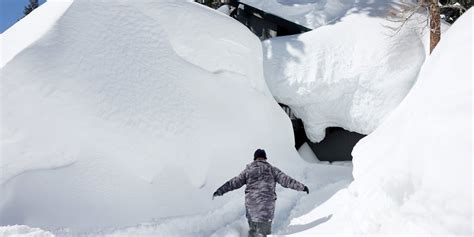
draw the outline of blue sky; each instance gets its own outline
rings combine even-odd
[[[29,4],[29,0],[0,0],[0,33],[2,33],[7,29],[17,22],[23,15],[23,11],[25,6]],[[39,0],[39,4],[41,4],[45,2],[45,0]]]

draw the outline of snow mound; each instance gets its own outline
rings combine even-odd
[[[392,28],[396,28],[400,24],[388,21],[383,17],[372,16],[366,13],[352,12],[334,24],[319,27],[309,32],[298,35],[272,38],[263,42],[264,54],[264,70],[266,80],[271,92],[279,102],[288,105],[298,118],[302,119],[308,136],[314,143],[324,139],[326,127],[342,127],[347,130],[365,134],[372,132],[406,95],[412,86],[426,55],[424,41],[428,37],[421,32],[424,25],[420,23],[424,16],[416,14],[397,34]]]
[[[472,105],[472,28],[473,10],[471,9],[458,19],[442,37],[441,41],[423,66],[416,84],[404,100],[379,128],[356,145],[353,152],[354,160],[354,181],[348,189],[337,194],[325,204],[305,215],[292,220],[298,223],[306,223],[328,213],[335,214],[327,224],[298,233],[304,235],[327,233],[376,234],[416,234],[469,236],[473,235],[472,177]]]
[[[261,47],[254,37],[249,37],[249,33],[241,33],[249,31],[243,24],[236,24],[234,19],[228,16],[213,16],[219,19],[217,24],[209,20],[201,24],[206,26],[206,31],[214,33],[208,34],[203,33],[202,27],[178,27],[181,25],[189,25],[197,19],[210,19],[209,14],[216,15],[216,12],[210,13],[211,11],[207,6],[199,5],[194,6],[193,14],[189,14],[186,10],[181,7],[182,3],[174,1],[168,0],[162,2],[159,8],[145,8],[140,9],[144,14],[158,21],[165,32],[174,50],[179,56],[193,64],[198,66],[205,70],[215,74],[224,74],[228,77],[233,77],[247,82],[254,88],[270,95],[264,79],[263,80],[262,56],[261,51],[254,51]],[[209,55],[214,55],[214,57],[209,57]]]
[[[225,15],[191,2],[159,1],[93,1],[79,0],[73,2],[51,26],[44,35],[38,36],[1,69],[2,78],[1,97],[2,105],[0,183],[0,225],[24,224],[49,230],[66,226],[73,231],[86,231],[97,228],[128,226],[156,218],[203,213],[221,207],[229,197],[211,202],[210,195],[218,186],[245,167],[256,148],[264,147],[275,165],[284,164],[288,172],[303,165],[295,150],[290,120],[268,93],[263,78],[260,41],[250,31]],[[26,28],[36,27],[35,18],[26,18],[20,22]],[[65,9],[52,9],[53,5],[45,4],[41,9],[47,12]],[[14,34],[17,27],[13,27],[9,33]]]

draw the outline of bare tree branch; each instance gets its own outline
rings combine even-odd
[[[400,25],[396,27],[385,25],[383,23],[383,26],[394,31],[394,33],[392,37],[398,34],[401,30],[407,23],[416,13],[421,11],[423,9],[427,9],[427,7],[425,3],[424,5],[424,1],[418,1],[418,3],[417,4],[407,3],[403,3],[401,7],[402,9],[400,10],[392,9],[389,14],[389,17],[386,18],[387,21],[397,23],[401,23]],[[425,20],[428,21],[428,18]]]

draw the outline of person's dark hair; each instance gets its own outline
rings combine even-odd
[[[254,154],[254,160],[256,160],[258,158],[263,158],[267,159],[266,155],[265,150],[261,149],[257,149]]]

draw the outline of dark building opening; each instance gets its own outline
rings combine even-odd
[[[311,30],[311,29],[287,20],[283,18],[270,13],[268,13],[252,6],[242,3],[237,0],[231,0],[227,2],[231,8],[230,16],[234,18],[246,26],[262,40],[273,37],[278,36],[282,36],[303,33]]]
[[[308,144],[317,157],[321,160],[328,161],[343,161],[352,160],[352,156],[351,153],[353,148],[359,140],[366,136],[355,132],[351,132],[339,127],[330,127],[326,129],[326,136],[322,141],[318,143],[314,143],[309,141]]]
[[[302,120],[296,117],[288,106],[283,104],[279,104],[290,118],[293,128],[295,140],[295,146],[297,150],[305,143],[307,143],[313,152],[318,158],[321,161],[349,161],[353,159],[351,153],[353,148],[359,140],[366,136],[355,132],[351,132],[339,127],[332,127],[326,128],[326,137],[320,142],[316,143],[309,140],[305,132]]]

